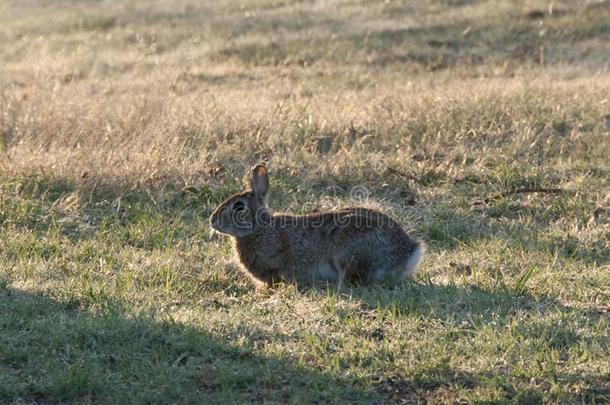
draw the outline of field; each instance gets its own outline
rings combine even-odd
[[[287,0],[193,1],[7,0],[0,2],[0,403],[39,404],[66,403],[610,403],[610,1],[358,0],[308,1]],[[400,286],[304,288],[287,285],[257,290],[232,258],[229,239],[211,232],[207,220],[216,205],[243,186],[248,167],[267,160],[271,178],[271,207],[298,213],[356,204],[380,208],[428,245],[428,253],[417,274]]]

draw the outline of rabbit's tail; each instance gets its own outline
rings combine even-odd
[[[416,246],[407,261],[404,269],[403,276],[406,277],[414,273],[422,260],[425,254],[426,250],[426,246],[423,242],[419,241],[420,242],[416,242]]]

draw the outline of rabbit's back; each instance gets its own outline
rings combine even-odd
[[[357,281],[365,284],[381,280],[390,276],[400,276],[405,270],[405,264],[419,245],[412,240],[400,225],[387,216],[377,211],[365,208],[354,207],[338,210],[301,216],[285,215],[277,215],[273,217],[274,227],[283,248],[285,258],[283,267],[280,271],[282,278],[288,278],[329,281],[336,280],[341,274],[353,281]]]

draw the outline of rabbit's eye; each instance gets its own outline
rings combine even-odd
[[[241,201],[236,201],[233,205],[233,210],[236,211],[241,211],[245,208],[245,204]]]

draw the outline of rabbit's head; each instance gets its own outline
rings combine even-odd
[[[269,188],[269,181],[266,167],[262,164],[258,164],[252,170],[251,189],[234,195],[225,200],[212,214],[209,220],[211,228],[220,233],[227,234],[236,237],[245,237],[254,234],[257,228],[268,223],[270,216],[267,206],[267,199]]]

